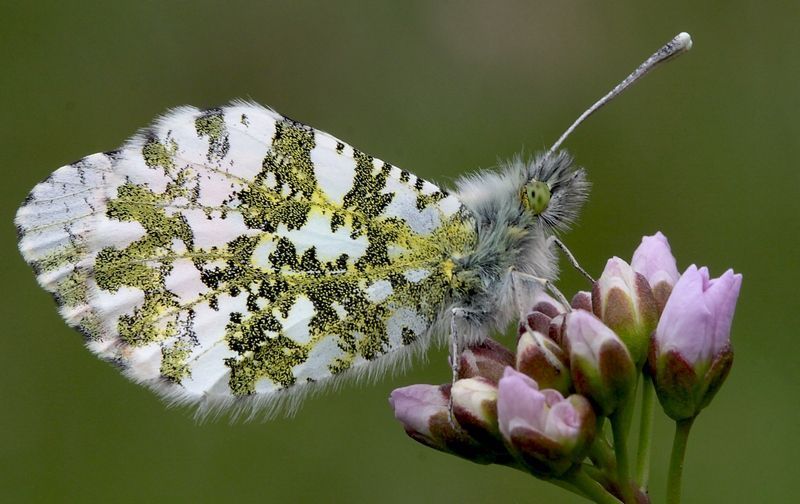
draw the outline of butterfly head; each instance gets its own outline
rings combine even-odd
[[[583,169],[575,166],[572,158],[565,150],[551,155],[547,154],[538,157],[528,164],[525,183],[521,187],[519,196],[523,210],[545,226],[555,230],[565,229],[576,219],[580,210],[588,195],[589,189],[589,183]]]
[[[552,195],[551,190],[546,182],[536,180],[532,180],[522,187],[521,196],[521,200],[524,208],[533,215],[540,215],[546,210]]]

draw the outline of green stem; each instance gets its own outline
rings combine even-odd
[[[615,463],[612,449],[605,436],[604,427],[605,418],[601,417],[597,420],[596,430],[597,434],[591,446],[590,446],[588,455],[594,465],[606,471],[615,471]]]
[[[655,393],[652,381],[649,377],[645,376],[642,389],[642,409],[641,413],[637,456],[636,477],[636,482],[642,490],[646,489],[648,485],[650,468],[650,456],[655,405]]]
[[[584,493],[586,497],[600,504],[620,504],[620,501],[611,494],[601,485],[590,477],[582,470],[579,468],[566,476],[565,474],[565,479]]]
[[[611,488],[615,486],[615,482],[609,478],[609,474],[605,471],[601,469],[594,465],[583,463],[581,467],[585,474],[597,482],[605,488]]]
[[[668,475],[667,488],[667,504],[679,504],[681,499],[681,480],[684,460],[688,438],[694,419],[694,417],[687,419],[676,421],[676,428],[672,448]]]
[[[614,471],[616,470],[613,452],[610,447],[605,441],[605,440],[598,437],[589,449],[589,458],[594,464],[596,466],[605,471]]]
[[[617,466],[617,476],[621,494],[625,503],[635,503],[631,484],[627,440],[630,417],[626,410],[630,408],[631,401],[625,401],[610,417],[612,429]]]

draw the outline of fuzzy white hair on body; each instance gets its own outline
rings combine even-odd
[[[563,151],[554,156],[542,154],[526,162],[520,155],[502,165],[498,171],[483,171],[460,178],[456,183],[459,198],[475,217],[479,239],[476,249],[467,268],[477,271],[487,287],[485,291],[467,300],[462,307],[473,316],[466,317],[470,325],[478,325],[465,336],[471,341],[473,331],[486,335],[491,331],[505,328],[513,317],[519,316],[520,300],[531,301],[534,292],[543,287],[527,281],[515,281],[514,275],[518,273],[533,277],[554,281],[558,273],[557,258],[551,238],[555,232],[566,230],[576,219],[580,209],[587,198],[590,186],[583,169],[574,167],[571,156]],[[551,199],[546,211],[534,216],[520,204],[520,191],[532,180],[544,182],[551,188]]]

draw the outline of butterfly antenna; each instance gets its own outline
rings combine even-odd
[[[593,113],[612,100],[623,91],[634,83],[658,65],[688,51],[692,46],[692,41],[689,33],[681,32],[646,60],[627,77],[582,114],[578,118],[561,136],[548,151],[546,157],[550,157],[561,145],[574,130],[579,125]]]

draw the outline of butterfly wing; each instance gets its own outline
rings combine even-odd
[[[458,200],[432,184],[363,153],[333,137],[254,104],[238,103],[205,111],[187,107],[174,110],[115,152],[93,155],[61,168],[35,188],[16,214],[22,254],[33,267],[42,286],[55,295],[65,321],[85,334],[89,349],[120,366],[126,375],[176,402],[198,404],[201,411],[232,405],[264,409],[268,415],[296,404],[301,397],[338,377],[376,375],[409,354],[406,350],[424,347],[453,293],[452,259],[474,247],[474,228]]]

